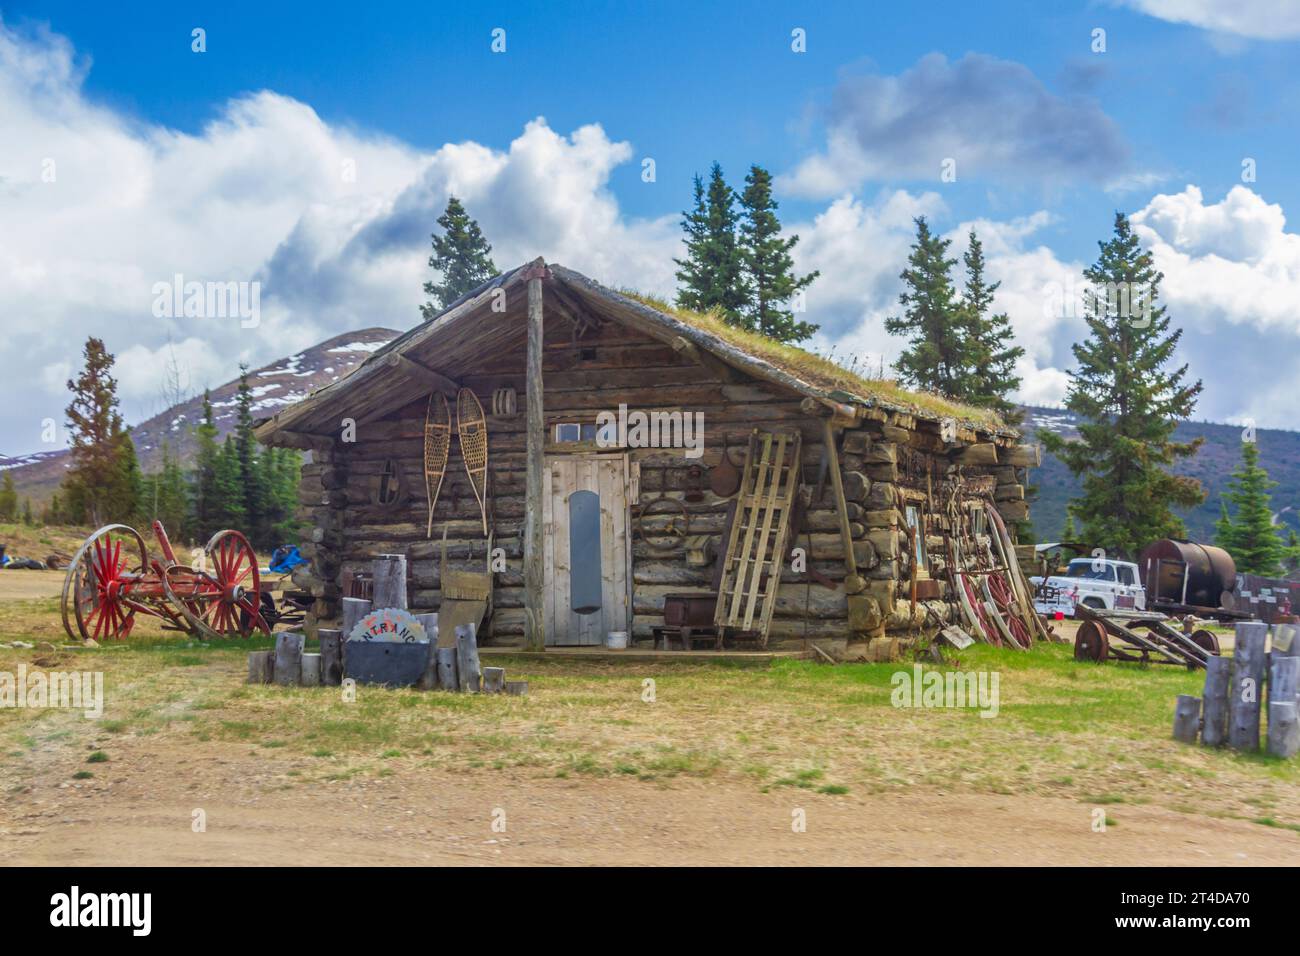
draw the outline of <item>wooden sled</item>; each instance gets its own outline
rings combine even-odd
[[[439,609],[438,647],[456,647],[456,630],[459,626],[473,623],[478,630],[490,613],[492,590],[491,554],[492,550],[492,537],[488,538],[484,572],[451,569],[447,562],[446,546],[447,532],[444,527],[440,564],[440,583],[441,601]]]

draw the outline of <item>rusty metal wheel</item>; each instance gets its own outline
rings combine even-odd
[[[1220,656],[1220,647],[1217,635],[1213,632],[1207,629],[1199,629],[1190,634],[1190,639],[1193,643],[1207,651],[1211,655],[1216,656]]]
[[[1078,660],[1101,663],[1107,660],[1109,656],[1109,645],[1107,632],[1101,624],[1093,620],[1084,620],[1079,626],[1075,639],[1074,658]]]

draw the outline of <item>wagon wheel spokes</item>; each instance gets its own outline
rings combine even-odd
[[[130,597],[130,588],[148,565],[148,554],[143,538],[130,526],[115,524],[102,527],[85,540],[70,564],[61,594],[61,614],[65,630],[72,639],[126,638],[131,631],[138,606]]]
[[[256,627],[269,634],[269,628],[260,613],[260,580],[256,554],[243,534],[233,530],[222,530],[213,535],[205,548],[208,570],[203,572],[188,571],[194,577],[186,583],[186,593],[178,591],[179,582],[165,576],[168,595],[197,635],[204,638],[236,635],[248,637]]]

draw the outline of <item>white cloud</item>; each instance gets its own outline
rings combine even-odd
[[[827,118],[826,152],[806,158],[792,173],[777,180],[780,187],[800,196],[829,197],[872,179],[939,180],[943,164],[953,161],[958,180],[992,178],[1022,182],[1028,179],[1056,185],[1078,181],[1103,183],[1127,172],[1129,150],[1116,124],[1089,98],[1055,95],[1023,64],[973,52],[954,62],[933,52],[896,77],[877,74],[845,76],[836,87]]]
[[[0,22],[0,223],[0,282],[5,331],[0,350],[9,390],[28,399],[0,405],[1,450],[12,453],[38,447],[42,418],[63,419],[66,379],[87,335],[98,335],[117,356],[123,413],[132,422],[155,410],[168,340],[172,340],[196,388],[232,379],[241,360],[259,365],[351,328],[375,325],[406,328],[417,322],[430,235],[450,191],[460,195],[494,242],[496,263],[504,269],[541,254],[607,281],[669,293],[678,241],[675,215],[647,222],[624,217],[606,186],[612,169],[631,158],[631,145],[611,140],[597,124],[563,136],[536,119],[504,151],[468,141],[425,153],[385,136],[328,125],[307,104],[264,90],[224,103],[214,120],[195,135],[141,122],[89,101],[80,88],[84,74],[67,39],[43,31],[20,33]],[[188,281],[261,281],[261,321],[257,329],[241,329],[237,319],[162,319],[152,316],[153,285],[180,273]]]
[[[1126,5],[1148,15],[1172,22],[1189,24],[1220,33],[1259,39],[1290,39],[1300,37],[1300,5],[1288,0],[1179,0],[1119,0]]]

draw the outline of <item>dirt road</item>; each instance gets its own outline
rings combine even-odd
[[[13,771],[31,787],[0,804],[0,857],[12,864],[134,864],[167,865],[240,864],[623,864],[824,865],[1063,864],[1067,865],[1290,864],[1297,859],[1298,834],[1247,822],[1186,815],[1147,805],[1104,808],[1112,819],[1104,834],[1092,831],[1093,807],[1066,799],[909,791],[902,795],[831,796],[787,789],[767,794],[731,782],[676,780],[667,786],[624,779],[527,777],[518,772],[434,773],[395,761],[390,776],[307,783],[297,780],[320,766],[307,757],[251,755],[247,745],[142,738],[115,740],[113,762],[95,764],[93,780],[70,779],[84,758],[77,752],[19,757]],[[804,811],[806,831],[792,830],[797,810]],[[202,811],[206,831],[194,832],[195,811]],[[504,820],[504,832],[494,831],[493,820]]]

